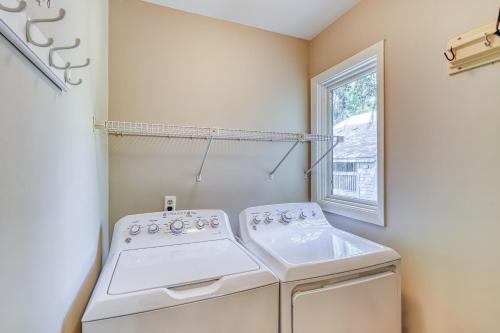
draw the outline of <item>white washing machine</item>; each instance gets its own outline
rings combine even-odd
[[[394,250],[332,227],[326,219],[319,205],[311,203],[273,205],[249,208],[240,213],[240,236],[244,245],[267,265],[280,278],[280,333],[401,333],[400,256]]]
[[[82,320],[83,333],[164,333],[168,332],[183,333],[232,333],[236,332],[253,333],[274,333],[278,332],[279,304],[279,284],[275,276],[235,240],[226,214],[219,210],[192,210],[183,211],[151,213],[124,217],[115,226],[111,250]]]

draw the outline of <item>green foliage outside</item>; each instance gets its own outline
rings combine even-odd
[[[337,124],[347,119],[352,116],[368,112],[376,112],[377,81],[375,72],[368,75],[334,89],[330,91],[330,97],[331,109],[333,112],[334,123]]]

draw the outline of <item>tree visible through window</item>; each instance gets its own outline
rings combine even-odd
[[[337,124],[353,116],[368,112],[376,112],[376,104],[377,86],[376,73],[374,72],[349,83],[342,85],[331,90],[331,99],[334,123]]]
[[[375,72],[371,72],[346,83],[329,88],[329,106],[332,123],[333,135],[344,136],[344,142],[335,149],[332,159],[332,178],[329,191],[330,196],[354,199],[364,202],[376,203],[377,199],[377,78]],[[345,165],[353,165],[347,169]]]

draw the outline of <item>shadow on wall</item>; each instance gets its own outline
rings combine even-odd
[[[402,294],[402,332],[405,333],[410,331],[409,327],[410,325],[409,320],[408,322],[409,316],[409,312],[411,308],[411,316],[412,320],[416,320],[416,322],[422,323],[423,321],[422,313],[421,308],[421,304],[415,301],[413,301],[407,296],[409,295]]]
[[[101,266],[102,246],[102,228],[101,230],[97,244],[98,250],[93,264],[75,298],[69,310],[64,319],[61,331],[61,333],[82,333],[82,328],[81,321],[84,312],[100,273],[102,265]]]

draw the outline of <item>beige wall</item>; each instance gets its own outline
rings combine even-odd
[[[365,0],[312,41],[310,51],[310,76],[312,77],[382,39],[386,39],[386,158],[387,228],[380,228],[330,215],[334,225],[394,247],[403,257],[404,326],[406,332],[417,333],[500,333],[500,278],[499,221],[500,178],[499,174],[500,154],[499,144],[500,140],[500,64],[482,68],[453,77],[448,76],[443,52],[450,37],[493,21],[498,10],[498,0],[469,1],[465,0],[385,0],[371,1]]]
[[[232,23],[211,19],[145,3],[138,0],[111,0],[110,12],[110,120],[161,122],[182,125],[209,126],[263,130],[306,131],[308,120],[308,45],[305,41]],[[206,163],[202,182],[196,184],[195,180],[206,145],[206,141],[119,137],[110,137],[110,218],[111,224],[127,214],[162,210],[164,194],[177,195],[178,209],[221,208],[228,212],[234,223],[240,210],[250,206],[275,202],[307,200],[309,187],[302,177],[307,160],[307,146],[300,147],[286,162],[273,181],[268,180],[267,174],[291,145],[286,143],[261,143],[215,142]]]
[[[67,44],[79,36],[82,40],[81,48],[68,55],[68,60],[83,61],[88,55],[92,60],[92,67],[77,72],[84,80],[83,85],[62,94],[0,35],[0,230],[0,256],[1,260],[0,279],[0,332],[33,333],[80,332],[80,319],[98,273],[101,253],[100,238],[107,239],[107,154],[106,136],[94,133],[92,127],[92,114],[105,119],[107,114],[107,1],[98,0],[86,1],[52,1],[53,12],[63,5],[67,10],[67,18],[56,27],[44,26],[59,44]],[[37,7],[37,15],[54,15]],[[30,7],[36,2],[28,1]]]

